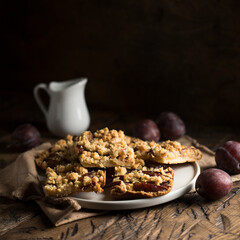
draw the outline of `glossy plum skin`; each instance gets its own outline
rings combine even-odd
[[[172,112],[163,112],[158,116],[156,121],[161,133],[162,138],[166,140],[174,140],[179,138],[185,134],[186,130],[186,129],[185,125],[183,121],[179,116]]]
[[[227,141],[220,147],[216,150],[215,159],[218,168],[219,168],[225,171],[230,174],[239,174],[240,172],[240,143],[235,141]]]
[[[156,142],[160,140],[160,133],[159,129],[157,125],[153,120],[149,119],[141,119],[135,124],[133,132],[134,136],[143,140],[148,141],[156,141]]]
[[[221,198],[228,194],[231,191],[232,187],[232,182],[231,178],[228,173],[224,172],[223,170],[215,168],[211,168],[211,169],[204,170],[198,177],[195,184],[196,191],[197,191],[199,195],[208,200],[216,200]]]
[[[23,151],[28,150],[40,144],[40,134],[38,130],[32,125],[27,123],[25,124],[19,125],[14,131],[12,134],[11,139],[11,143],[12,147],[20,151]]]

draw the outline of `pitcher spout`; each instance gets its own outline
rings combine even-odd
[[[71,80],[69,80],[61,82],[55,82],[55,81],[50,83],[49,86],[50,91],[55,92],[59,92],[64,90],[71,89],[78,86],[85,86],[88,80],[87,78],[81,77],[83,78],[78,78]]]

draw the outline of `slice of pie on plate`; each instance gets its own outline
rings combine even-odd
[[[173,169],[169,167],[151,168],[144,167],[140,170],[133,170],[127,169],[123,167],[115,167],[115,172],[112,183],[111,194],[112,197],[118,199],[127,199],[148,198],[155,197],[164,195],[171,191],[173,184],[174,177],[174,173]]]
[[[102,192],[104,187],[106,183],[106,171],[102,170],[89,170],[80,166],[77,171],[59,172],[49,167],[46,170],[46,178],[47,176],[46,182],[44,186],[45,194],[48,196],[52,196],[59,197],[68,196],[78,192]]]
[[[202,154],[200,150],[192,146],[190,147],[185,146],[176,141],[170,141],[170,140],[157,143],[153,141],[144,141],[140,139],[131,137],[129,137],[125,140],[127,141],[129,146],[133,148],[134,152],[137,157],[142,159],[145,161],[149,161],[156,162],[162,164],[178,164],[188,162],[194,162],[201,159],[202,158]]]

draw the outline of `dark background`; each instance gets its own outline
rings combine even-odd
[[[89,80],[86,89],[86,97],[91,115],[98,111],[112,111],[124,114],[139,114],[144,117],[155,118],[161,111],[173,111],[180,115],[186,123],[202,125],[216,125],[220,124],[238,127],[240,120],[240,65],[240,1],[214,1],[210,0],[194,1],[145,0],[97,1],[9,1],[5,0],[0,3],[1,50],[0,122],[10,129],[19,123],[26,121],[41,124],[44,118],[33,97],[32,91],[34,86],[41,82],[62,81],[82,76],[86,76]]]

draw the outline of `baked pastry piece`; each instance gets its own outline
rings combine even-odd
[[[79,136],[75,143],[79,158],[80,163],[85,167],[95,167],[102,168],[120,166],[136,169],[144,165],[144,161],[142,159],[136,158],[133,148],[127,145],[127,143],[125,140],[125,136],[123,131],[111,130],[104,128],[93,133],[93,134],[89,131],[84,132],[83,134]]]
[[[127,136],[126,141],[131,148],[133,148],[135,154],[137,158],[140,158],[146,161],[151,161],[163,164],[176,164],[188,162],[194,162],[197,160],[201,159],[202,155],[201,151],[192,146],[190,147],[184,146],[179,143],[180,142],[174,141],[170,141],[170,140],[159,143],[157,143],[153,141],[149,142],[150,141],[143,141],[137,138],[128,137]]]
[[[173,185],[174,173],[173,169],[169,167],[165,167],[163,166],[159,168],[148,168],[144,166],[141,170],[133,170],[127,169],[123,167],[115,167],[115,174],[112,182],[111,195],[113,198],[120,199],[149,198],[164,195],[171,191]]]
[[[102,192],[104,187],[106,183],[106,171],[102,170],[94,170],[88,171],[88,169],[79,166],[74,169],[76,171],[60,172],[59,173],[57,168],[53,169],[49,167],[46,170],[46,174],[47,178],[46,183],[44,187],[45,193],[48,196],[55,196],[57,197],[68,196],[78,192],[92,192],[90,191],[98,192]]]
[[[55,143],[52,147],[42,152],[35,157],[35,161],[38,167],[42,169],[42,170],[46,170],[48,167],[53,168],[58,165],[61,164],[66,164],[78,161],[78,157],[77,153],[75,149],[74,139],[72,135],[67,135],[65,139],[61,139]]]

